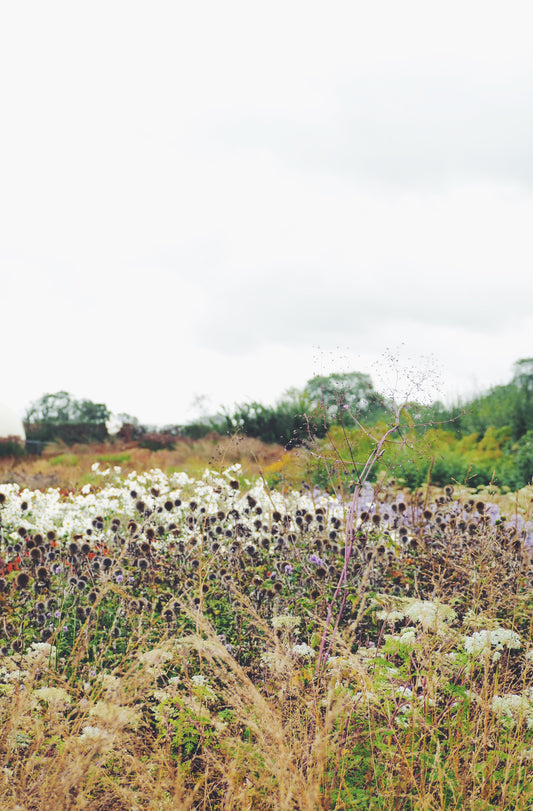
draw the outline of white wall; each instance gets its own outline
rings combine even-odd
[[[22,421],[13,411],[0,402],[0,437],[15,436],[25,439],[25,433]]]

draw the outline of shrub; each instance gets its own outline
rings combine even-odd
[[[25,426],[27,438],[32,441],[48,442],[61,441],[68,445],[98,443],[105,441],[109,436],[106,425],[97,423],[64,423],[58,424],[42,422],[43,423],[26,423]]]
[[[173,450],[176,442],[176,437],[170,433],[150,432],[143,435],[139,442],[140,447],[154,451],[166,449]]]
[[[0,457],[4,458],[7,457],[20,457],[26,453],[23,441],[19,437],[13,436],[9,436],[0,438]]]

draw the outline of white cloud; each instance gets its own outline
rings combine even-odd
[[[54,1],[6,6],[0,18],[0,96],[5,124],[0,133],[4,161],[0,193],[3,345],[10,347],[2,367],[2,398],[20,411],[43,392],[64,389],[133,413],[149,423],[184,420],[194,395],[207,393],[215,406],[251,398],[272,401],[287,387],[343,363],[375,375],[388,346],[412,356],[430,354],[443,369],[443,387],[450,395],[509,379],[512,361],[531,353],[532,115],[527,101],[533,85],[530,4],[397,2],[359,3],[274,2],[262,7],[249,3],[96,2],[86,6]]]

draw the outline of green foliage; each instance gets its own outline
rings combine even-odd
[[[97,423],[105,423],[111,415],[109,409],[103,404],[93,402],[89,400],[75,400],[66,390],[43,395],[40,399],[31,404],[26,413],[26,422],[32,424],[38,423],[52,425]]]
[[[6,437],[8,438],[0,438],[0,458],[11,457],[18,457],[24,455],[26,451],[22,442],[17,438]]]
[[[391,469],[392,474],[403,480],[411,488],[416,488],[427,482],[429,477],[431,483],[441,487],[453,481],[474,487],[492,484],[513,490],[519,489],[529,484],[533,476],[533,431],[529,431],[517,442],[512,442],[510,426],[498,428],[490,426],[481,437],[477,432],[459,438],[450,431],[442,429],[431,429],[423,435],[412,435]]]
[[[77,456],[73,454],[61,454],[54,457],[49,460],[49,464],[53,466],[61,466],[75,467],[79,464],[79,460]]]
[[[101,454],[96,457],[98,461],[116,465],[119,465],[131,461],[131,454],[127,452],[121,452],[119,453],[111,453]]]
[[[38,400],[31,404],[26,413],[25,424],[28,439],[34,441],[47,442],[60,440],[68,444],[98,442],[104,441],[109,435],[105,424],[111,414],[107,407],[103,404],[94,403],[88,400],[75,400],[67,391],[60,391],[55,393],[45,394]]]
[[[511,448],[512,456],[512,470],[515,476],[515,481],[509,481],[509,486],[513,489],[517,489],[525,484],[531,483],[533,476],[533,429],[529,429]],[[511,471],[509,471],[509,480],[510,476]]]
[[[267,443],[278,443],[289,449],[300,445],[316,437],[324,437],[329,427],[334,424],[354,425],[359,419],[372,423],[387,414],[389,404],[385,403],[375,390],[369,376],[358,372],[345,374],[334,374],[327,376],[317,376],[308,381],[303,389],[292,388],[286,391],[283,397],[273,406],[266,406],[256,401],[239,404],[231,411],[227,410],[213,417],[191,424],[183,429],[184,434],[197,439],[210,431],[225,433],[240,432],[250,437],[256,437]]]
[[[359,372],[335,373],[328,376],[316,376],[309,380],[304,389],[304,394],[307,399],[311,412],[321,416],[327,425],[335,423],[344,423],[348,424],[356,419],[368,422],[373,422],[387,412],[389,404],[384,403],[383,399],[375,390],[370,376]]]
[[[108,437],[107,429],[105,424],[97,423],[66,423],[62,424],[48,423],[26,424],[26,432],[28,440],[43,442],[61,441],[68,445],[78,444],[99,443],[105,441]]]
[[[443,410],[440,418],[453,419],[455,432],[459,435],[477,433],[482,437],[490,426],[498,428],[509,427],[513,439],[517,440],[528,431],[533,429],[533,359],[523,359],[515,362],[513,378],[510,383],[491,388],[486,394],[480,395],[467,402],[460,402],[449,411]]]
[[[526,433],[516,443],[512,440],[510,426],[488,427],[482,437],[477,433],[459,436],[453,431],[437,427],[428,428],[412,423],[404,429],[403,440],[391,440],[374,469],[375,476],[386,474],[395,477],[411,489],[415,489],[427,483],[440,486],[455,482],[473,487],[495,485],[513,490],[519,489],[531,483],[533,476],[533,430]],[[319,443],[317,459],[312,474],[312,482],[322,487],[330,485],[351,488],[359,475],[362,465],[386,429],[385,424],[377,422],[370,433],[360,428],[343,428],[335,425],[330,428],[326,438]]]
[[[183,426],[182,432],[183,436],[193,440],[201,439],[214,431],[223,433],[223,425],[216,423],[218,427],[214,427],[214,419],[210,418],[206,418],[205,420],[201,420],[195,421]]]
[[[224,417],[223,430],[228,433],[241,432],[247,436],[258,438],[267,443],[279,443],[288,448],[297,446],[313,435],[323,436],[326,430],[321,420],[307,416],[311,411],[310,403],[306,395],[293,389],[287,392],[284,398],[277,402],[275,406],[269,407],[255,401],[237,405],[233,413],[225,412]]]

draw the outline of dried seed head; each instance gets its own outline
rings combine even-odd
[[[17,588],[21,589],[25,589],[29,586],[30,579],[29,575],[25,572],[19,572],[16,580]]]

